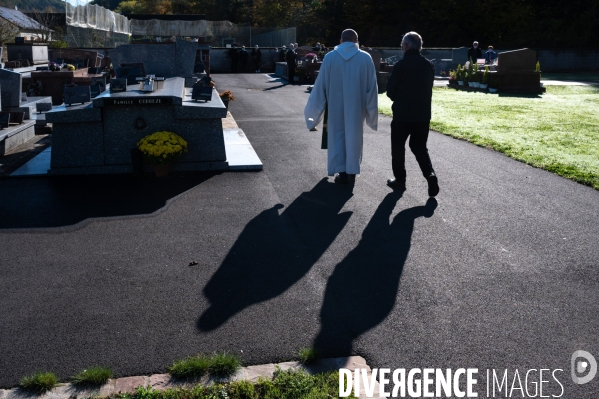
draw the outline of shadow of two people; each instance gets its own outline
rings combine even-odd
[[[211,331],[219,327],[236,314],[251,305],[271,299],[283,293],[305,275],[341,232],[351,216],[351,212],[338,213],[353,194],[345,187],[340,187],[323,179],[309,192],[302,193],[288,208],[279,215],[280,204],[262,212],[247,224],[220,267],[205,287],[204,292],[211,305],[198,319],[197,326],[200,331]],[[432,197],[425,205],[402,210],[389,224],[389,218],[402,192],[392,192],[385,197],[365,229],[360,242],[337,266],[328,281],[321,313],[321,328],[313,346],[323,354],[350,354],[354,340],[361,334],[382,322],[392,310],[396,299],[402,270],[410,249],[411,238],[415,220],[420,217],[431,217],[438,203]]]

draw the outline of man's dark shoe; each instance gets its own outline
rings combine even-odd
[[[349,180],[348,175],[346,172],[341,172],[337,174],[334,179],[334,182],[338,184],[348,184]]]
[[[439,189],[437,177],[434,174],[433,176],[429,176],[427,179],[428,183],[428,193],[430,197],[434,197],[439,193],[440,189]]]
[[[387,181],[387,185],[393,189],[396,190],[400,190],[405,191],[406,189],[406,187],[405,182],[402,182],[397,179],[393,178],[395,179],[388,179]]]

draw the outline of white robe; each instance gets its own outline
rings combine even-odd
[[[336,173],[343,172],[350,174],[359,174],[363,145],[363,134],[364,120],[371,129],[376,131],[378,122],[378,91],[375,68],[371,56],[367,53],[360,50],[357,43],[345,42],[326,55],[304,111],[307,128],[311,129],[317,126],[323,119],[325,106],[328,106],[328,175],[332,176]]]

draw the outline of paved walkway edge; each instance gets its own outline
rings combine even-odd
[[[52,390],[38,397],[46,399],[66,399],[103,398],[119,393],[133,393],[137,387],[151,387],[156,390],[163,391],[167,389],[182,388],[189,388],[198,384],[206,386],[216,383],[224,383],[238,381],[247,381],[255,383],[261,378],[272,379],[277,367],[283,370],[304,370],[311,374],[321,373],[345,368],[350,370],[361,369],[366,369],[369,377],[371,370],[365,359],[359,356],[324,359],[309,365],[304,365],[298,362],[288,362],[241,367],[234,375],[224,378],[208,376],[193,380],[180,380],[174,379],[168,374],[156,374],[149,376],[136,376],[111,379],[102,387],[82,389],[71,383],[60,384]],[[18,388],[6,390],[0,389],[0,399],[31,399],[39,396]],[[374,394],[378,398],[379,385],[375,382]],[[359,398],[367,398],[361,386]]]

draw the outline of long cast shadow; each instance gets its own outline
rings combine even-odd
[[[149,214],[165,206],[168,200],[202,183],[218,173],[208,172],[171,174],[168,178],[136,177],[128,175],[111,175],[17,178],[8,178],[0,179],[0,228],[35,228],[68,226],[89,218]]]
[[[410,249],[415,219],[422,217],[431,217],[438,204],[434,198],[429,199],[425,205],[402,210],[389,224],[389,218],[401,194],[397,193],[389,193],[383,200],[365,229],[360,243],[336,267],[327,284],[321,315],[321,329],[314,342],[314,348],[326,356],[351,355],[354,340],[362,334],[381,323],[389,314],[395,305],[402,271]]]
[[[352,194],[348,187],[340,187],[323,179],[311,191],[302,193],[279,216],[279,210],[284,206],[279,204],[262,212],[248,223],[232,247],[221,265],[204,289],[204,294],[211,306],[197,319],[197,329],[204,331],[210,331],[216,329],[236,314],[251,305],[271,299],[281,294],[303,277],[326,250],[342,230],[351,216],[351,212],[339,213]]]

